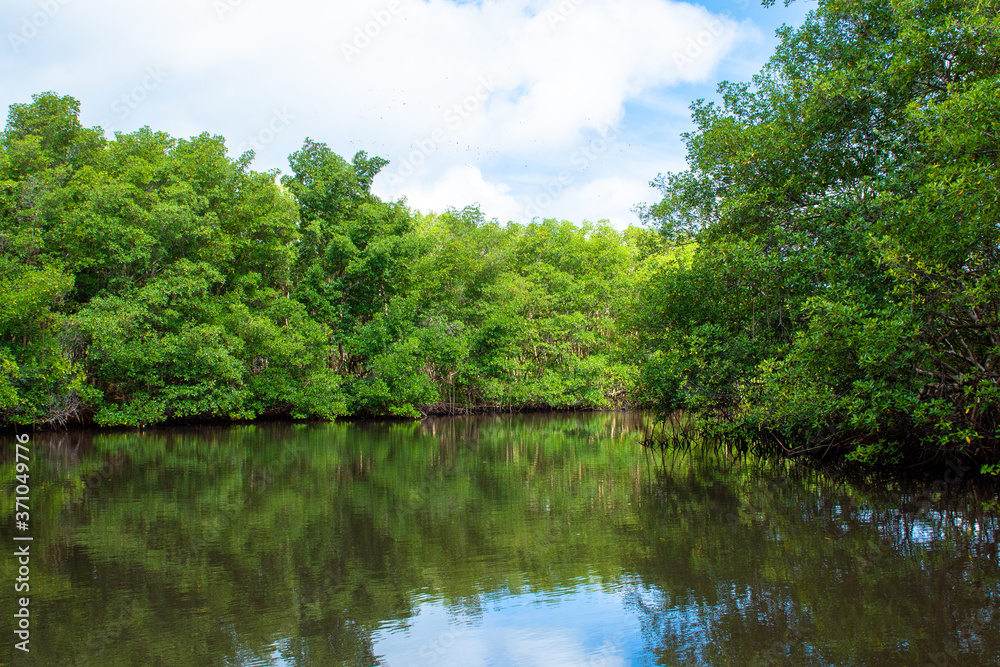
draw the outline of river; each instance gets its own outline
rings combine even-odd
[[[1000,665],[1000,581],[996,495],[967,485],[968,473],[956,464],[921,482],[890,478],[846,479],[800,463],[737,457],[713,450],[671,453],[654,461],[638,446],[640,417],[626,412],[487,416],[406,422],[288,423],[160,429],[143,433],[71,432],[33,435],[30,446],[31,501],[30,652],[15,650],[15,494],[15,460],[5,452],[2,539],[8,554],[2,561],[3,650],[9,665],[173,666],[332,665],[404,667],[698,665]]]

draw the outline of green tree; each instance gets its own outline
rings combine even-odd
[[[736,361],[721,383],[686,382],[710,404],[714,394],[733,397],[747,425],[785,435],[785,441],[809,448],[839,444],[863,459],[895,458],[903,441],[935,445],[929,451],[905,453],[926,456],[972,444],[997,447],[998,373],[997,258],[996,133],[996,66],[1000,53],[996,6],[946,1],[829,0],[821,3],[800,29],[782,28],[776,55],[750,84],[721,84],[721,104],[698,102],[693,106],[696,130],[687,136],[690,170],[657,178],[664,200],[642,211],[669,239],[698,242],[683,299],[703,301],[698,309],[667,308],[655,325],[669,330],[672,342],[711,327],[720,343],[694,350],[693,357],[710,366],[728,357]],[[663,355],[685,356],[674,347]]]

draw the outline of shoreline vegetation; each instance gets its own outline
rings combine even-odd
[[[344,415],[413,418],[454,408],[647,409],[666,416],[678,410],[697,416],[699,433],[745,440],[775,451],[875,466],[911,466],[959,460],[986,474],[1000,474],[1000,19],[997,5],[935,0],[821,0],[800,28],[782,28],[777,52],[751,83],[721,83],[719,103],[693,103],[694,130],[686,135],[689,170],[655,178],[663,200],[638,209],[646,226],[618,230],[604,222],[576,224],[549,219],[503,225],[471,207],[424,215],[371,194],[372,180],[388,162],[360,151],[349,162],[310,138],[291,157],[287,176],[250,170],[252,151],[231,160],[222,137],[204,134],[184,140],[147,128],[106,139],[102,129],[81,127],[78,100],[48,92],[11,106],[0,152],[0,425],[139,427],[186,420],[333,419]]]

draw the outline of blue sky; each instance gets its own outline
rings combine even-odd
[[[691,128],[688,106],[697,97],[713,98],[719,80],[748,80],[766,61],[775,47],[774,30],[782,24],[800,25],[813,2],[763,8],[753,0],[716,0],[703,4],[647,0],[515,0],[470,2],[407,0],[324,2],[316,0],[178,0],[163,4],[120,0],[7,0],[0,9],[4,35],[0,48],[0,101],[5,107],[48,89],[81,100],[83,124],[103,126],[109,135],[148,126],[183,138],[206,131],[224,136],[232,155],[255,149],[254,169],[288,169],[287,157],[309,136],[349,159],[359,149],[391,160],[374,184],[375,193],[425,212],[478,203],[487,217],[525,222],[537,216],[581,221],[607,219],[618,227],[639,222],[631,207],[658,199],[647,183],[659,173],[685,167],[681,133]]]

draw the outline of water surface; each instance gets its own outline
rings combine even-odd
[[[996,495],[969,496],[964,474],[945,469],[929,482],[847,481],[797,464],[737,459],[709,453],[677,453],[654,465],[637,444],[637,416],[601,413],[478,417],[408,423],[271,424],[108,434],[81,432],[33,436],[32,445],[31,653],[23,655],[8,638],[0,654],[11,665],[383,665],[389,667],[507,665],[1000,665]],[[4,463],[3,544],[14,545],[13,460]],[[16,563],[10,555],[2,561],[6,609],[14,610]],[[0,629],[13,638],[12,613],[4,613]]]

